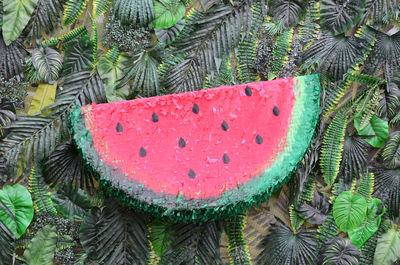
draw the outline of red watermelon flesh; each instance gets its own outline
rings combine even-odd
[[[161,192],[193,198],[202,198],[222,195],[225,190],[234,188],[264,171],[285,145],[285,137],[288,131],[293,106],[296,100],[293,89],[293,78],[266,82],[261,82],[231,86],[226,86],[194,92],[104,104],[83,107],[82,111],[86,116],[85,123],[92,136],[94,147],[101,155],[104,163],[110,164],[118,168],[132,180],[137,180],[157,193]]]

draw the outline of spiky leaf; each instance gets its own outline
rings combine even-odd
[[[345,183],[348,184],[352,182],[354,176],[359,176],[362,170],[364,171],[368,156],[367,148],[369,147],[368,143],[362,138],[358,136],[346,136],[344,141],[343,150],[343,156],[342,165],[341,165]]]
[[[29,21],[38,1],[39,0],[3,0],[3,20],[8,23],[3,23],[2,28],[2,32],[4,40],[7,46],[18,38]]]
[[[400,169],[393,169],[377,168],[374,169],[375,177],[375,183],[374,188],[376,196],[377,194],[381,198],[385,198],[385,204],[387,207],[389,215],[395,217],[399,217],[400,203]]]
[[[87,2],[87,0],[68,0],[65,6],[63,18],[63,25],[66,26],[70,25],[75,22],[79,15],[82,14],[86,6]]]
[[[51,194],[44,185],[42,181],[42,176],[37,174],[37,170],[33,166],[29,178],[29,191],[33,194],[35,211],[37,212],[44,211],[55,215],[58,213],[57,212],[52,202],[51,198]]]
[[[153,21],[154,17],[154,13],[153,2],[152,0],[114,0],[113,3],[114,11],[114,15],[120,20],[123,25],[138,24],[142,26],[146,26]]]
[[[364,10],[366,4],[366,0],[341,1],[327,0],[323,0],[321,4],[320,10],[321,18],[321,24],[324,28],[329,30],[335,34],[339,34],[345,32],[351,28],[360,20]]]
[[[53,49],[49,47],[43,48],[42,47],[35,49],[32,53],[32,62],[40,78],[45,82],[50,82],[58,79],[61,70],[63,66],[63,59],[60,53]]]
[[[337,197],[333,205],[333,214],[335,221],[338,226],[343,232],[347,232],[352,230],[362,224],[366,216],[367,210],[367,203],[366,199],[362,196],[358,194],[353,194],[349,191],[344,191]]]
[[[382,154],[383,162],[387,168],[396,168],[400,167],[400,132],[396,131],[391,134],[384,145]]]
[[[335,180],[340,168],[340,164],[342,157],[343,144],[346,126],[347,120],[347,115],[342,113],[338,113],[334,118],[328,128],[325,134],[321,151],[321,169],[323,173],[323,177],[328,185],[332,185]]]
[[[283,26],[286,28],[293,26],[304,14],[306,10],[307,5],[307,1],[303,0],[276,0],[271,2],[271,7],[270,12],[274,17],[274,21],[281,21]]]
[[[32,220],[34,212],[33,204],[31,196],[28,190],[23,186],[19,184],[16,184],[12,186],[4,186],[0,191],[0,221],[4,223],[14,234],[17,239],[23,234],[29,225]]]
[[[102,15],[107,11],[110,6],[112,2],[112,0],[94,0],[93,3],[93,10],[94,18],[98,17]]]

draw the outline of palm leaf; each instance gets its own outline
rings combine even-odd
[[[320,260],[319,264],[334,265],[359,265],[360,252],[356,246],[352,245],[350,241],[341,237],[337,237],[327,242],[320,257]]]
[[[286,29],[295,25],[295,23],[299,21],[305,13],[307,5],[307,1],[301,0],[275,0],[271,1],[269,13],[274,16],[274,21],[281,21],[283,25]]]
[[[63,10],[63,5],[66,0],[39,0],[36,8],[26,29],[27,33],[28,31],[27,37],[32,45],[35,40],[38,44],[43,36],[43,30],[47,36],[55,32],[55,26],[59,24],[60,14]]]
[[[180,33],[184,27],[185,23],[185,19],[181,19],[175,24],[171,27],[166,29],[161,28],[157,28],[155,29],[155,33],[159,41],[164,44],[167,45],[171,44],[176,38]]]
[[[65,5],[63,19],[63,25],[66,26],[70,25],[75,22],[78,17],[78,16],[82,14],[86,6],[87,2],[87,0],[68,0],[66,4]]]
[[[400,173],[398,169],[394,169],[376,168],[374,171],[375,177],[374,194],[378,196],[384,202],[387,207],[389,215],[395,217],[399,217],[400,203]]]
[[[79,38],[75,40],[73,45],[70,45],[65,48],[64,62],[63,69],[63,74],[68,75],[74,72],[89,70],[93,60],[92,56],[93,52],[93,44],[87,35],[84,35]]]
[[[0,33],[0,73],[2,73],[6,80],[16,77],[18,81],[21,81],[23,74],[23,68],[25,57],[28,53],[28,52],[19,39],[15,41],[8,45],[6,45],[3,38]]]
[[[51,197],[51,192],[49,192],[47,188],[44,187],[44,183],[42,181],[42,176],[37,174],[35,168],[36,167],[32,167],[30,176],[29,177],[29,190],[32,194],[34,199],[33,199],[35,211],[36,212],[44,211],[55,215],[57,214],[57,212],[52,202]]]
[[[366,4],[366,0],[358,0],[346,2],[330,0],[322,0],[320,8],[321,22],[321,26],[335,34],[335,35],[343,33],[352,28],[355,24],[359,22],[363,13]]]
[[[63,65],[63,59],[60,53],[53,49],[49,47],[44,48],[40,47],[32,51],[32,63],[35,68],[37,72],[39,77],[45,82],[49,82],[57,80]]]
[[[173,51],[178,54],[185,52],[187,53],[183,60],[171,67],[169,72],[160,76],[161,84],[169,91],[181,92],[201,89],[204,85],[204,77],[213,70],[217,68],[217,61],[230,54],[233,47],[236,47],[242,34],[245,34],[251,30],[252,21],[251,16],[253,1],[248,0],[235,3],[234,6],[219,4],[215,5],[204,13],[197,11],[190,11],[186,19],[186,25],[178,38],[174,43],[174,47]],[[256,5],[261,3],[255,3]]]
[[[104,102],[104,86],[97,72],[90,76],[90,72],[85,71],[75,73],[65,77],[64,81],[60,86],[64,89],[57,92],[55,103],[42,110],[52,109],[52,112],[47,117],[31,116],[19,116],[17,121],[13,123],[11,127],[12,131],[7,137],[0,142],[0,152],[6,160],[6,172],[3,173],[13,179],[17,176],[18,168],[19,164],[22,170],[30,169],[32,159],[36,162],[50,155],[55,149],[58,143],[68,132],[67,120],[69,111],[75,104],[84,105],[93,102]]]
[[[16,247],[15,242],[15,237],[14,235],[3,222],[0,221],[0,265],[5,265],[12,264],[13,262],[13,258]]]
[[[143,26],[147,26],[151,22],[153,21],[154,15],[154,9],[152,0],[114,0],[113,5],[114,15],[120,20],[123,25],[136,24]]]
[[[326,132],[323,141],[321,152],[321,171],[323,172],[323,176],[325,180],[328,185],[332,185],[334,182],[339,172],[341,159],[342,159],[342,154],[344,139],[345,132],[347,123],[347,115],[342,113],[338,113],[333,119]]]
[[[388,24],[391,20],[396,18],[399,10],[399,4],[397,0],[366,0],[366,7],[361,22],[362,24],[366,24],[368,22],[373,25],[376,24]]]
[[[217,73],[213,72],[212,73],[208,75],[204,88],[211,88],[218,87],[224,85],[233,85],[238,83],[234,80],[234,75],[232,69],[230,65],[231,64],[230,60],[227,58],[223,60],[222,61],[220,65],[219,70]]]
[[[0,140],[5,137],[9,133],[9,129],[8,129],[12,122],[16,120],[17,119],[16,112],[15,108],[13,103],[6,98],[2,98],[0,101]]]
[[[382,156],[384,165],[388,168],[393,169],[400,167],[400,133],[399,131],[395,131],[390,135],[385,144],[383,148]]]
[[[362,137],[356,136],[347,136],[344,138],[343,151],[343,157],[341,167],[341,172],[343,172],[344,182],[349,185],[353,180],[353,176],[359,176],[365,168],[368,156],[368,152],[367,151],[369,146],[367,142],[364,141]]]
[[[316,38],[320,29],[320,25],[316,22],[320,19],[319,9],[320,1],[310,0],[308,2],[308,6],[306,10],[306,14],[303,20],[302,19],[299,23],[298,33],[301,41],[304,45],[305,49],[309,47],[309,46]]]
[[[295,233],[288,227],[280,222],[277,224],[273,224],[270,229],[270,233],[265,237],[261,243],[263,250],[258,257],[258,264],[266,264],[264,265],[273,264],[315,264],[317,243],[316,234],[314,231],[299,231]]]

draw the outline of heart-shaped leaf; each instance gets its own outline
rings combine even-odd
[[[375,251],[374,264],[385,265],[390,265],[394,264],[394,262],[400,258],[400,232],[396,226],[391,228],[378,239],[377,245]]]
[[[368,123],[365,127],[361,129],[361,117],[359,116],[355,116],[354,119],[354,126],[356,129],[359,135],[364,136],[369,136],[372,138],[366,138],[365,141],[372,145],[374,147],[379,148],[383,145],[385,141],[388,136],[388,122],[379,118],[375,115],[373,115]]]
[[[185,5],[181,1],[177,0],[157,0],[154,2],[155,22],[154,28],[161,28],[166,29],[170,28],[176,24],[180,20],[185,16]]]
[[[40,47],[35,49],[32,53],[32,63],[38,74],[41,79],[45,82],[50,82],[58,79],[61,70],[63,66],[63,59],[60,53],[53,49],[49,47],[44,48]]]
[[[32,220],[34,212],[33,204],[31,196],[28,190],[23,185],[18,184],[11,186],[4,186],[2,190],[0,190],[0,219],[15,235],[17,239],[24,233],[26,229],[29,225]]]
[[[22,259],[25,263],[23,264],[30,265],[53,265],[54,254],[57,244],[57,234],[56,227],[51,225],[47,225],[38,231],[34,238],[32,239],[27,248],[24,252]]]
[[[367,210],[367,203],[366,199],[362,196],[358,194],[353,194],[349,191],[345,191],[341,193],[336,199],[333,205],[333,213],[334,219],[341,231],[346,232],[350,231],[361,225],[364,220],[366,216]]]
[[[348,233],[350,239],[352,243],[360,249],[364,244],[378,229],[380,225],[381,221],[381,217],[386,211],[384,206],[382,210],[378,215],[379,206],[381,205],[381,199],[373,198],[368,204],[367,214],[365,219],[363,223],[358,227]]]

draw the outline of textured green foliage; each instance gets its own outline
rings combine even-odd
[[[87,2],[87,0],[68,0],[65,6],[63,18],[63,25],[67,26],[70,25],[75,22],[80,14],[82,14],[86,6]]]
[[[228,220],[226,229],[227,231],[229,246],[229,252],[231,260],[232,260],[232,264],[237,265],[251,265],[250,256],[244,238],[243,229],[244,231],[246,216],[244,215],[238,215]]]
[[[316,249],[317,244],[316,233],[312,231],[299,231],[295,233],[288,227],[282,224],[272,224],[270,230],[270,234],[265,237],[261,243],[263,247],[263,249],[257,259],[258,264],[272,265],[277,264],[313,264],[317,256]]]
[[[379,210],[381,204],[381,200],[376,198],[372,198],[370,202],[368,202],[368,207],[366,217],[361,225],[351,231],[347,232],[352,243],[359,248],[364,245],[367,240],[377,231],[381,223],[381,217],[385,212],[385,208],[382,209],[380,213]]]
[[[271,8],[269,12],[274,16],[274,21],[281,21],[283,26],[286,28],[293,26],[304,14],[306,10],[307,5],[307,1],[303,0],[275,0],[271,2]]]
[[[374,190],[374,175],[371,173],[366,173],[362,178],[359,186],[356,193],[361,195],[369,202],[371,198],[371,196]]]
[[[17,116],[16,115],[16,111],[13,103],[11,102],[6,98],[1,98],[0,101],[0,139],[4,138],[7,135],[9,131],[7,128],[9,127],[12,121],[16,120]]]
[[[358,130],[361,130],[365,128],[370,120],[371,120],[372,116],[375,115],[379,105],[379,102],[381,98],[379,88],[375,88],[371,89],[361,97],[359,102],[356,106],[355,111],[355,115],[359,121],[359,126]]]
[[[340,164],[342,157],[343,144],[346,126],[347,120],[347,116],[342,113],[338,113],[334,118],[328,128],[325,134],[321,151],[321,168],[325,180],[328,185],[332,185],[335,180],[340,168]]]
[[[92,59],[93,49],[93,44],[87,35],[83,35],[83,36],[75,40],[73,45],[70,45],[65,48],[64,62],[63,67],[63,74],[66,75],[76,72],[87,70],[89,69],[92,63],[93,57]]]
[[[373,76],[362,74],[357,73],[357,72],[352,71],[346,74],[346,78],[350,81],[358,83],[365,86],[372,87],[376,87],[387,83],[386,82],[384,79],[374,76]]]
[[[167,45],[172,43],[180,33],[184,27],[185,23],[185,19],[182,19],[177,22],[172,27],[164,29],[162,28],[157,28],[155,29],[155,33],[159,41]]]
[[[35,49],[32,53],[32,63],[35,68],[37,72],[39,77],[45,82],[49,82],[57,80],[60,72],[63,66],[63,59],[60,53],[49,47],[44,48],[39,48]]]
[[[330,209],[330,205],[328,199],[318,192],[315,192],[315,194],[310,204],[305,204],[301,206],[298,210],[300,215],[306,218],[307,222],[312,224],[321,225],[326,219],[326,215]]]
[[[355,116],[354,119],[354,126],[357,130],[358,134],[364,136],[370,136],[370,138],[366,138],[365,141],[372,145],[374,147],[379,148],[383,145],[385,141],[388,136],[388,122],[379,118],[375,115],[373,115],[366,125],[362,128],[361,126],[362,118],[361,116]]]
[[[367,210],[367,203],[366,199],[362,196],[358,194],[353,194],[349,191],[344,191],[337,197],[333,205],[333,215],[336,223],[341,231],[346,232],[350,231],[362,224],[362,223],[366,216]]]
[[[321,19],[321,26],[330,31],[336,35],[344,32],[350,29],[360,20],[363,13],[366,2],[366,0],[341,1],[327,0],[322,0],[320,9]]]
[[[397,227],[392,227],[378,239],[377,247],[376,247],[374,260],[374,264],[385,265],[390,265],[400,258],[400,233]]]
[[[1,35],[0,38],[0,72],[8,82],[11,78],[16,77],[17,81],[21,81],[22,76],[23,78],[23,73],[24,57],[27,53],[26,49],[20,40],[16,40],[7,46]]]
[[[343,174],[344,180],[346,184],[350,184],[352,181],[354,176],[359,176],[364,171],[368,156],[367,148],[369,147],[368,143],[365,140],[358,136],[345,136],[343,147],[343,157],[341,167],[341,171]]]
[[[3,0],[3,20],[8,22],[2,24],[2,34],[5,42],[7,46],[8,45],[19,37],[25,27],[28,23],[38,1],[39,0],[17,0],[19,1],[11,0]]]
[[[274,73],[274,74],[278,75],[279,72],[286,63],[287,62],[288,54],[288,50],[290,49],[292,38],[293,32],[293,28],[289,28],[291,29],[286,30],[280,34],[277,38],[276,43],[276,47],[273,51],[272,55],[273,55],[272,69]]]
[[[32,194],[34,199],[33,201],[34,203],[34,207],[36,212],[45,211],[52,214],[56,215],[58,213],[57,212],[52,202],[51,197],[51,192],[50,192],[45,188],[41,178],[42,176],[37,174],[35,167],[32,167],[31,173],[29,177],[29,190]]]
[[[64,186],[63,188],[58,190],[58,192],[54,195],[52,199],[54,203],[54,207],[57,209],[58,213],[67,218],[77,220],[82,220],[91,207],[91,205],[87,194],[81,189],[75,190]]]
[[[94,0],[93,3],[93,12],[94,18],[96,18],[102,15],[106,12],[107,12],[108,8],[111,6],[112,0]]]
[[[335,265],[356,265],[360,264],[359,262],[360,252],[355,246],[351,244],[349,240],[339,237],[337,237],[328,241],[324,248],[318,264]]]
[[[29,225],[32,220],[34,212],[33,204],[31,196],[28,190],[23,186],[19,184],[16,184],[12,186],[4,186],[0,191],[0,221],[4,223],[8,227],[10,231],[14,233],[15,237],[18,238],[23,234]]]
[[[7,226],[0,221],[0,265],[5,265],[12,264],[13,256],[16,246],[15,241],[15,237],[13,233],[9,230]]]
[[[153,21],[154,17],[154,13],[153,2],[152,0],[114,0],[113,3],[114,10],[114,14],[119,20],[124,25],[135,24],[139,24],[142,26],[146,26]]]
[[[400,167],[400,133],[399,131],[395,131],[390,135],[385,144],[383,148],[382,155],[384,165],[388,168],[394,169]]]
[[[185,16],[185,5],[179,0],[154,0],[154,8],[155,20],[154,27],[157,28],[167,29],[173,26],[180,20]]]
[[[346,93],[350,86],[351,82],[348,78],[344,78],[343,80],[337,82],[331,83],[329,82],[326,88],[326,94],[327,94],[325,102],[325,107],[323,111],[324,113],[324,117],[328,117],[331,112],[333,111],[335,106],[336,106]]]
[[[57,235],[55,226],[47,225],[38,231],[35,236],[29,244],[27,248],[24,252],[22,259],[26,265],[53,265],[53,259],[54,253],[56,249]]]

